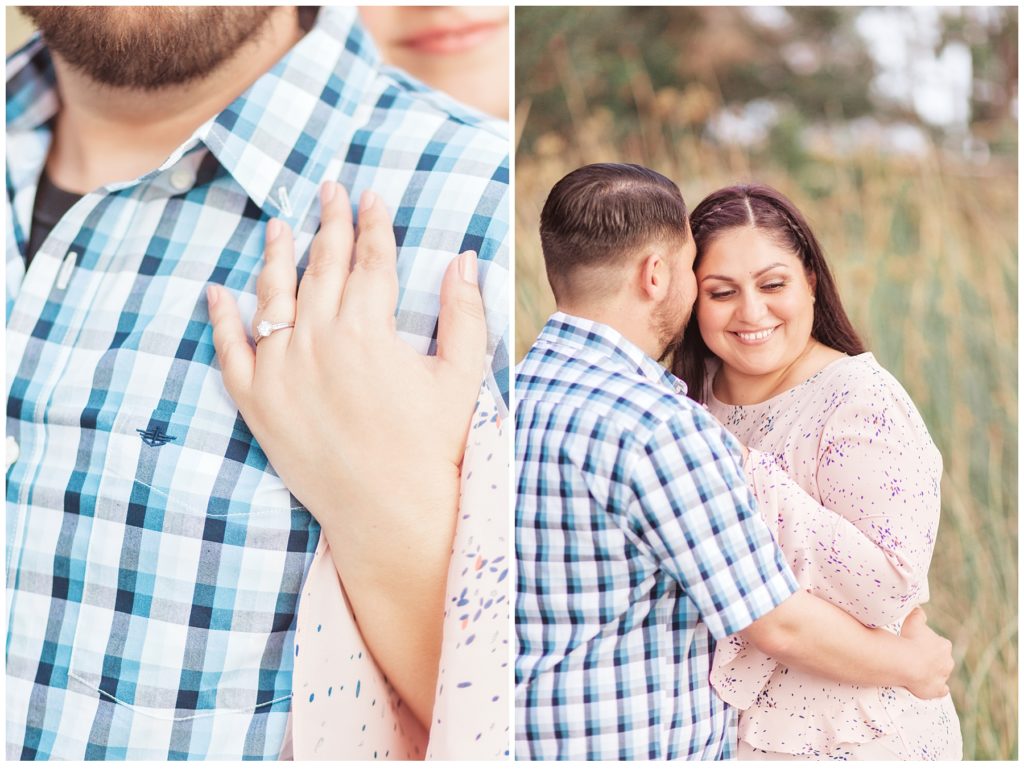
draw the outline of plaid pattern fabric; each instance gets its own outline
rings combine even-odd
[[[204,293],[209,283],[222,283],[238,296],[246,320],[253,314],[267,218],[275,215],[290,222],[303,257],[318,225],[317,189],[323,179],[341,180],[355,200],[369,187],[389,203],[400,248],[398,328],[420,352],[434,349],[440,278],[454,253],[478,250],[493,359],[492,390],[504,397],[507,383],[508,141],[501,124],[487,120],[380,63],[352,8],[323,8],[313,29],[270,71],[149,175],[85,195],[52,231],[26,273],[23,256],[38,177],[47,154],[57,102],[49,53],[37,39],[9,60],[7,91],[7,431],[21,449],[8,473],[6,556],[8,614],[6,704],[7,758],[275,758],[282,744],[290,705],[295,611],[302,582],[317,543],[320,528],[280,482],[225,391],[216,362]]]
[[[738,445],[706,411],[685,397],[685,385],[608,326],[556,312],[516,371],[516,536],[517,558],[516,757],[524,759],[730,759],[735,743],[735,716],[709,687],[710,661],[714,640],[739,631],[791,595],[798,586],[758,512],[740,468]]]

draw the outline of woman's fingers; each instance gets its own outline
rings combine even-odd
[[[209,315],[213,329],[213,340],[226,388],[241,410],[247,403],[253,380],[255,365],[255,356],[247,338],[237,305],[231,293],[222,287],[214,285],[207,288],[207,295]]]
[[[370,191],[364,191],[360,201],[358,231],[355,244],[355,263],[345,285],[340,316],[355,327],[394,331],[394,315],[398,294],[398,283],[396,266],[397,250],[390,216],[380,199]]]
[[[352,260],[354,234],[350,201],[344,187],[334,181],[325,181],[320,188],[321,215],[321,225],[312,243],[309,261],[298,290],[297,318],[296,325],[298,329],[307,326],[318,330],[338,314],[344,286]]]
[[[471,250],[454,258],[449,265],[443,280],[441,290],[441,305],[438,324],[437,355],[472,380],[472,391],[476,391],[483,376],[487,339],[487,331],[481,294],[477,278],[477,254]]]
[[[257,349],[257,356],[265,356],[285,352],[291,333],[291,329],[273,331],[274,324],[285,323],[292,324],[295,320],[297,275],[295,267],[293,237],[290,228],[281,220],[274,218],[267,223],[264,266],[257,280],[257,307],[252,324],[252,330]]]
[[[927,617],[923,609],[920,606],[916,606],[904,620],[903,630],[907,630],[908,626],[913,627],[918,627],[925,626],[927,622]]]

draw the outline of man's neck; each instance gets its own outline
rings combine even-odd
[[[623,304],[620,300],[610,299],[598,305],[584,304],[558,304],[558,311],[606,325],[615,330],[629,341],[638,347],[651,358],[656,360],[661,356],[663,347],[649,322],[650,315],[648,311],[641,309],[636,309],[634,305]]]
[[[51,179],[60,189],[83,194],[110,183],[132,180],[156,168],[201,125],[224,109],[282,57],[302,36],[295,7],[282,7],[270,17],[262,31],[209,75],[189,83],[152,91],[103,86],[53,55],[61,106],[57,115],[54,136],[46,165]]]

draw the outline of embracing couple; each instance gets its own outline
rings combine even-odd
[[[950,643],[930,630],[918,605],[928,600],[927,574],[939,519],[941,459],[916,408],[898,382],[866,351],[843,309],[820,245],[797,209],[782,194],[763,186],[733,186],[707,196],[689,217],[678,186],[656,172],[632,164],[596,164],[577,169],[555,184],[541,212],[541,237],[546,267],[558,308],[516,371],[517,759],[960,759],[960,726],[945,682],[953,666]]]

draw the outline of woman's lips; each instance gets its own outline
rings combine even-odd
[[[425,30],[398,41],[397,45],[420,53],[433,54],[452,54],[461,53],[475,48],[485,42],[497,31],[506,27],[506,22],[482,22],[458,27],[436,27]]]
[[[774,332],[776,327],[771,327],[754,331],[732,332],[742,344],[753,345],[757,345],[765,342],[770,339]]]

